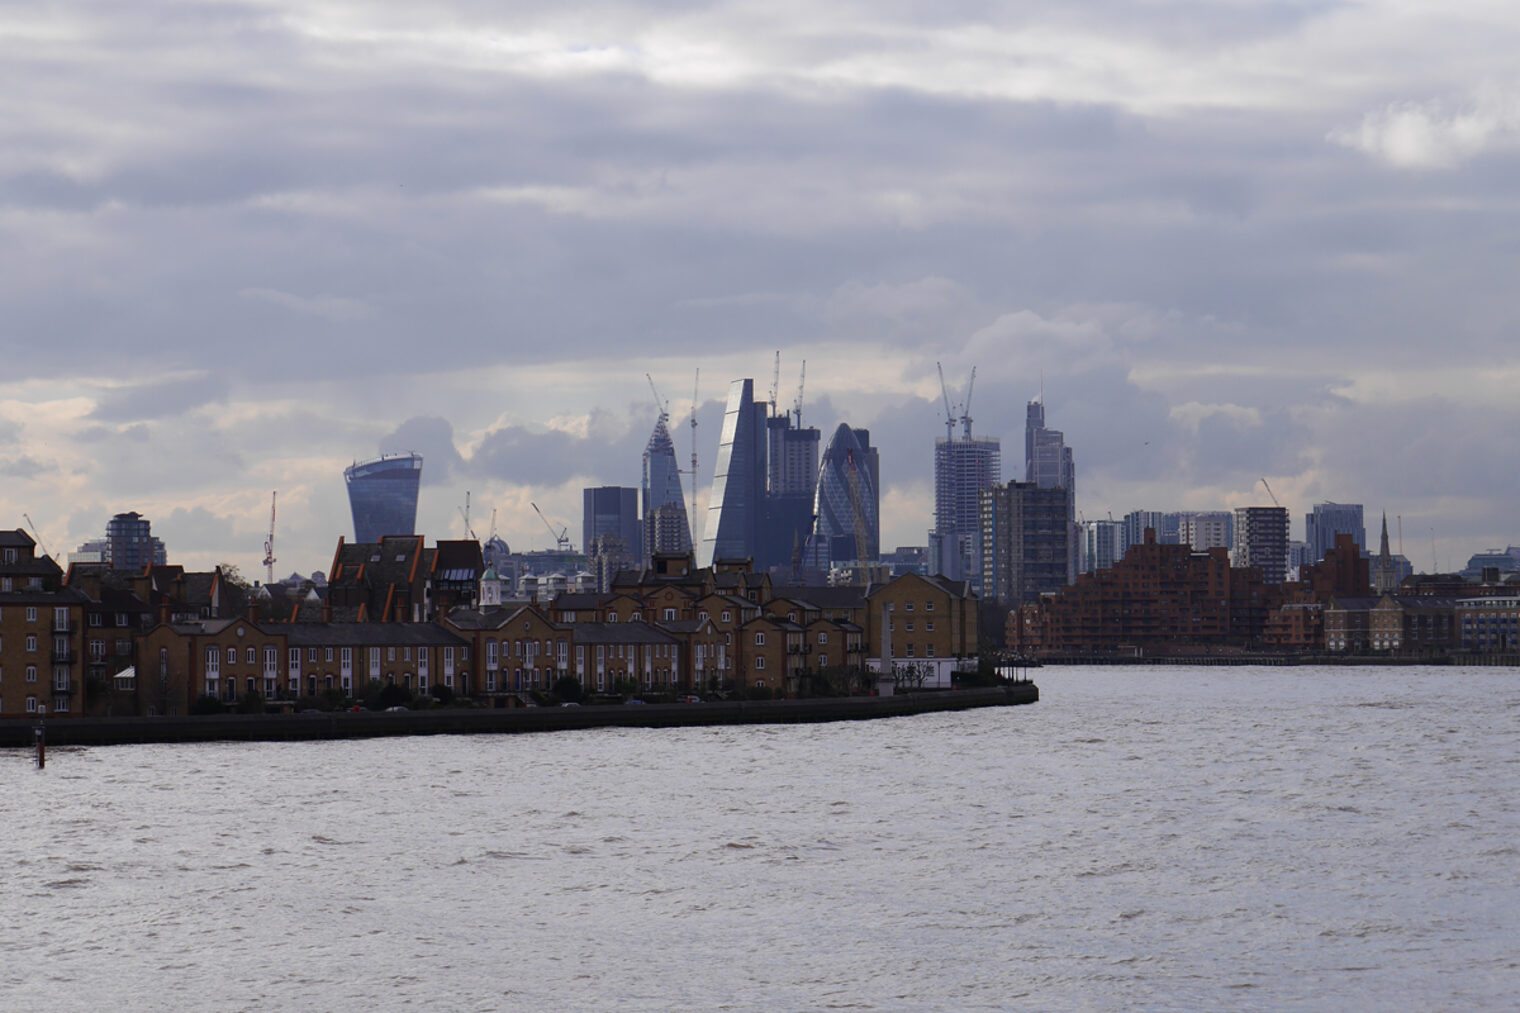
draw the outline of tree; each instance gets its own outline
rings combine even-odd
[[[563,701],[570,702],[579,702],[582,697],[582,688],[580,682],[574,676],[564,675],[555,680],[552,687],[552,693]]]
[[[262,693],[256,690],[251,690],[242,695],[239,700],[237,709],[239,713],[248,714],[262,714],[266,712],[265,699]]]

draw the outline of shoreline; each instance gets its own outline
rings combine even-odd
[[[46,737],[48,746],[71,746],[232,741],[303,741],[439,734],[513,734],[603,728],[654,728],[762,724],[800,724],[882,718],[1036,703],[1040,691],[1031,681],[1006,686],[883,696],[761,701],[714,701],[695,704],[664,704],[476,710],[445,708],[404,712],[326,712],[314,714],[66,718],[46,718]],[[19,718],[0,722],[0,748],[30,747],[37,721]]]

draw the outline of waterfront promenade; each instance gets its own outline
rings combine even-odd
[[[51,746],[213,741],[284,741],[363,738],[408,735],[511,733],[540,732],[604,727],[647,728],[763,724],[795,724],[859,720],[1032,703],[1039,699],[1038,688],[1030,681],[1006,686],[873,697],[814,698],[765,701],[714,701],[697,703],[496,709],[443,708],[400,712],[331,712],[272,715],[230,715],[100,718],[47,718],[46,740]],[[0,747],[31,746],[36,721],[17,720],[0,723]]]

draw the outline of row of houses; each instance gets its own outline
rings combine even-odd
[[[185,713],[200,696],[233,703],[251,696],[291,702],[332,692],[354,697],[372,682],[401,686],[411,693],[461,694],[503,705],[569,676],[590,692],[743,692],[754,689],[794,696],[830,685],[889,689],[905,680],[924,686],[949,686],[955,670],[976,664],[977,600],[966,583],[912,575],[861,587],[779,587],[742,559],[698,570],[689,554],[658,554],[648,570],[619,572],[605,594],[563,593],[548,601],[502,601],[503,585],[483,566],[477,542],[447,542],[428,547],[420,537],[388,538],[370,545],[340,542],[327,587],[247,587],[225,572],[189,573],[176,566],[148,566],[141,574],[112,574],[97,566],[74,566],[65,574],[21,531],[0,533],[0,717],[38,713]]]

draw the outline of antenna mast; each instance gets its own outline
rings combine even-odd
[[[265,550],[265,557],[263,561],[266,568],[266,585],[275,583],[274,566],[276,559],[274,552],[276,518],[277,490],[271,493],[271,515],[268,535],[264,546]]]
[[[690,495],[688,504],[689,520],[691,528],[691,544],[695,552],[698,539],[696,501],[696,490],[698,467],[697,436],[698,421],[697,417],[700,368],[695,369],[691,411],[689,421],[691,436],[690,478]]]
[[[773,377],[769,392],[769,400],[771,415],[774,416],[776,412],[779,383],[781,353],[778,348],[775,353]]]

